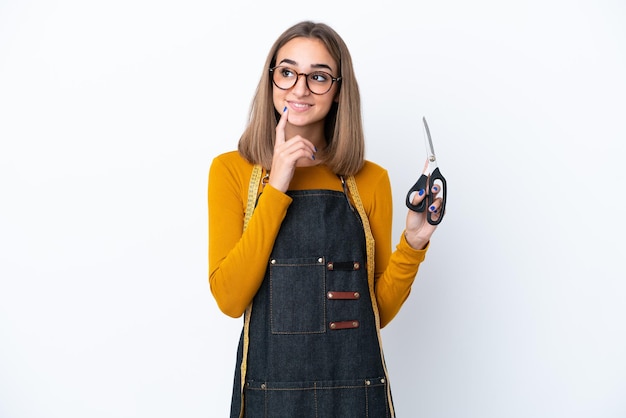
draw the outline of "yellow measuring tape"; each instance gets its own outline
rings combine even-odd
[[[245,232],[255,207],[258,194],[259,185],[262,177],[262,167],[259,165],[254,165],[248,188],[248,195],[243,228]],[[241,395],[240,418],[243,418],[244,408],[244,398],[243,394],[245,382],[247,366],[247,357],[249,345],[249,331],[252,306],[252,301],[246,309],[244,316],[243,345],[243,353],[240,373],[241,375]]]

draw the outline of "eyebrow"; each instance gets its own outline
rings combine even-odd
[[[329,65],[325,64],[311,64],[311,68],[316,69],[326,69],[332,72],[332,68]],[[280,61],[279,65],[282,64],[288,64],[292,65],[297,66],[297,62],[294,61],[290,59],[284,59]]]

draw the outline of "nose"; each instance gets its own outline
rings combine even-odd
[[[298,95],[303,96],[310,94],[310,91],[308,87],[307,80],[307,75],[305,74],[298,74],[297,76],[297,80],[293,88],[294,93]]]

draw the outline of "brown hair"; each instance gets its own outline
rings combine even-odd
[[[272,93],[273,87],[268,69],[275,66],[276,54],[281,47],[294,38],[301,37],[316,39],[322,41],[339,66],[340,85],[337,97],[325,119],[325,133],[327,144],[325,162],[335,174],[352,175],[357,173],[363,165],[365,148],[363,127],[361,117],[361,106],[360,95],[349,51],[342,38],[327,24],[303,21],[289,28],[275,41],[266,60],[261,79],[257,87],[251,106],[247,126],[239,140],[238,149],[240,154],[251,163],[260,164],[267,169],[271,168],[275,138],[275,129],[279,116],[274,107]]]

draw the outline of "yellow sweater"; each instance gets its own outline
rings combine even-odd
[[[221,311],[232,317],[240,317],[254,297],[262,282],[275,239],[292,199],[268,184],[263,189],[252,217],[244,233],[243,228],[249,182],[254,167],[242,158],[235,150],[218,156],[212,162],[209,173],[208,192],[209,222],[209,283],[213,295]],[[372,233],[375,240],[375,292],[382,327],[389,323],[398,312],[409,294],[420,263],[424,260],[427,249],[417,250],[410,247],[402,234],[393,254],[391,242],[392,218],[392,199],[391,188],[387,170],[367,160],[364,167],[355,177],[361,199],[369,220]],[[297,168],[290,184],[290,190],[323,189],[342,191],[342,185],[337,176],[324,164],[311,167]]]

